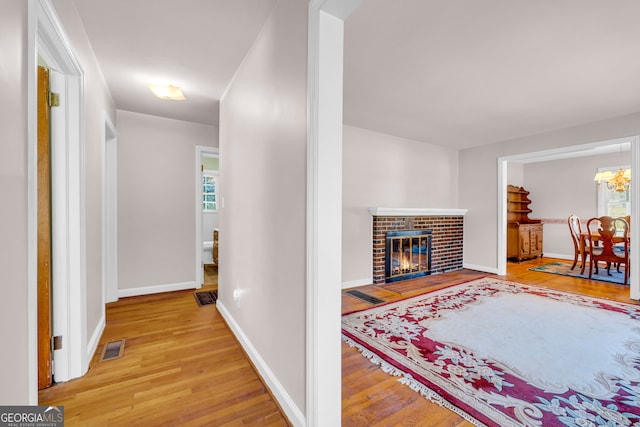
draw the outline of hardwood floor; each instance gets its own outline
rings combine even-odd
[[[248,360],[235,338],[214,306],[197,307],[192,290],[123,299],[107,306],[107,324],[96,355],[100,357],[102,346],[109,341],[125,338],[124,357],[100,362],[97,357],[91,362],[89,372],[82,378],[56,385],[39,393],[40,405],[64,405],[66,426],[146,425],[151,426],[229,426],[233,425],[282,426],[289,424]],[[472,425],[452,412],[430,402],[372,364],[357,351],[343,343],[342,352],[342,426],[415,426],[450,427]],[[510,263],[505,279],[637,304],[628,298],[628,287],[624,286],[529,271],[529,267],[551,261],[539,259],[518,264]],[[386,301],[398,300],[444,286],[490,275],[469,270],[463,270],[382,286],[366,286],[359,289]],[[343,312],[367,308],[372,305],[343,293]],[[202,289],[211,291],[213,285]]]
[[[159,426],[233,426],[238,425],[285,426],[289,424],[253,368],[240,346],[214,305],[199,307],[191,290],[122,299],[107,306],[107,324],[96,355],[101,356],[102,345],[110,341],[125,338],[124,354],[121,358],[100,362],[96,356],[91,363],[89,371],[84,377],[51,387],[39,392],[39,404],[44,405],[64,405],[66,426],[123,426],[136,425]],[[201,290],[213,290],[212,286]]]
[[[456,414],[429,401],[407,387],[398,382],[397,378],[385,373],[356,350],[343,342],[342,347],[343,374],[342,397],[342,426],[419,426],[440,427],[469,426],[473,425]],[[468,270],[464,270],[379,286],[364,286],[357,289],[388,302],[405,298],[432,290],[481,277],[497,277],[508,280],[624,302],[636,304],[640,303],[629,298],[628,286],[619,285],[530,271],[529,268],[553,261],[550,257],[518,263],[509,263],[507,276],[497,276]],[[373,306],[343,292],[343,313],[368,308]]]
[[[217,266],[209,264],[206,264],[203,269],[203,286],[207,287],[211,287],[213,289],[217,289],[218,285],[218,281]]]

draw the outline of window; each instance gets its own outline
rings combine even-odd
[[[617,217],[631,215],[630,191],[625,191],[621,192],[598,189],[598,202],[597,204],[598,216],[604,216],[602,215]],[[617,166],[613,167],[599,168],[597,172],[610,171],[614,174],[621,168],[626,170],[630,166]]]
[[[202,193],[203,197],[203,203],[202,207],[204,212],[216,212],[218,209],[217,201],[218,201],[217,193],[218,183],[218,173],[209,171],[204,171],[202,179],[203,189]]]

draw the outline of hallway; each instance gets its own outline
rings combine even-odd
[[[198,307],[192,290],[188,290],[136,297],[124,298],[107,306],[107,324],[89,371],[84,377],[54,386],[39,393],[39,405],[64,405],[66,426],[119,426],[128,425],[167,426],[238,425],[287,426],[287,422],[215,306]],[[98,361],[106,342],[126,338],[123,357],[106,361]],[[200,290],[213,290],[214,286],[206,286]]]

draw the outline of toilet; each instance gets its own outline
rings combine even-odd
[[[213,264],[213,241],[203,241],[203,249],[202,260],[203,264]]]

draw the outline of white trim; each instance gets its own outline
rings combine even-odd
[[[202,208],[202,175],[201,166],[203,157],[219,157],[219,147],[197,146],[195,148],[195,226],[196,231],[195,252],[195,281],[198,289],[202,287],[203,281],[203,268],[202,255],[203,251],[202,222],[203,209]],[[220,182],[218,177],[217,186],[217,192],[220,192],[219,188]],[[218,205],[218,211],[209,213],[219,213],[222,206]],[[217,202],[220,203],[219,199]]]
[[[306,270],[306,427],[341,425],[341,350],[340,345],[342,234],[342,135],[344,19],[360,4],[360,0],[311,0],[308,11],[307,80],[307,149]]]
[[[305,426],[305,416],[288,393],[283,385],[279,382],[277,377],[271,370],[247,336],[220,300],[216,301],[216,307],[248,356],[257,370],[259,375],[265,383],[285,413],[289,421],[295,426]]]
[[[623,151],[633,139],[633,137],[622,137],[608,140],[563,147],[558,148],[525,153],[503,157],[515,162],[523,164],[578,157],[590,156],[607,153],[618,152],[622,147]]]
[[[372,216],[463,216],[467,213],[468,209],[453,209],[421,208],[391,208],[373,207],[368,209]]]
[[[105,303],[117,301],[118,277],[118,263],[117,206],[117,131],[106,111],[103,111],[103,124],[102,151],[103,166],[102,177],[102,265],[103,299]],[[104,312],[105,305],[101,304]]]
[[[119,298],[126,297],[145,295],[149,295],[159,293],[201,288],[201,286],[196,286],[196,282],[192,281],[190,282],[186,282],[148,286],[135,288],[121,289],[118,290],[118,294]]]
[[[99,344],[100,339],[104,330],[106,326],[106,314],[103,314],[101,317],[88,342],[87,351],[86,357],[91,360],[97,349]]]
[[[565,254],[551,253],[547,253],[545,252],[543,256],[545,257],[543,258],[553,258],[558,259],[569,260],[573,261],[574,257],[573,255]]]
[[[67,137],[69,159],[68,163],[69,229],[69,251],[67,261],[70,267],[69,296],[69,322],[70,326],[69,337],[67,341],[70,345],[69,353],[70,379],[80,377],[88,371],[90,359],[86,357],[87,340],[86,265],[86,171],[85,154],[84,73],[79,76],[69,76],[69,92],[75,92],[71,97],[79,101],[68,104],[73,110],[68,113],[69,120]],[[76,127],[73,120],[80,120]]]
[[[640,172],[640,136],[637,135],[631,138],[631,167],[632,171],[631,200],[631,219],[630,230],[640,230],[640,219],[638,214],[640,213],[640,186],[637,177]],[[629,281],[630,285],[630,298],[636,300],[640,300],[640,272],[638,268],[631,268]],[[636,251],[632,250],[630,254],[630,262],[632,266],[636,266],[640,265],[640,251]],[[638,247],[638,233],[631,233],[630,242],[631,247]],[[634,181],[634,175],[636,178]]]
[[[37,90],[38,38],[38,26],[39,4],[34,0],[30,0],[28,4],[28,32],[27,85],[28,106],[27,119],[27,207],[27,307],[28,347],[27,351],[28,365],[28,405],[38,405],[38,373],[37,284],[37,146]]]
[[[51,108],[50,112],[51,148],[51,188],[54,189],[51,200],[52,212],[51,216],[52,224],[52,274],[52,335],[66,337],[69,327],[69,288],[70,272],[66,257],[69,252],[69,223],[68,164],[69,159],[66,150],[67,110],[66,105],[69,98],[67,93],[66,77],[52,69],[49,72],[50,91],[60,94],[61,107]],[[70,378],[69,365],[69,346],[63,344],[61,349],[53,351],[54,381],[60,381]]]
[[[28,165],[28,258],[29,366],[29,399],[32,404],[37,404],[37,231],[37,85],[37,55],[41,54],[49,66],[63,75],[66,82],[65,101],[59,108],[65,109],[64,130],[64,139],[51,141],[57,157],[66,169],[54,172],[58,177],[52,191],[59,214],[63,214],[65,218],[55,220],[63,229],[56,229],[58,240],[63,239],[62,246],[53,245],[56,251],[52,268],[66,274],[56,276],[57,283],[53,283],[54,292],[64,296],[64,301],[54,300],[53,315],[57,317],[66,316],[66,331],[62,333],[65,351],[56,355],[56,375],[59,371],[63,377],[55,380],[62,381],[82,376],[88,369],[86,322],[86,238],[84,134],[84,72],[74,53],[50,0],[29,0],[28,59],[27,107]]]
[[[592,150],[612,145],[618,146],[630,143],[631,151],[632,184],[630,188],[631,194],[632,212],[640,212],[640,187],[632,177],[640,170],[640,136],[636,135],[629,137],[619,138],[591,143],[564,147],[561,148],[501,157],[497,158],[498,176],[497,182],[498,188],[498,207],[497,274],[506,275],[506,205],[507,167],[509,162],[520,163],[529,163],[561,157],[565,158],[569,157],[571,152],[575,152],[579,155]],[[640,270],[633,267],[630,272],[630,298],[640,300]],[[631,251],[630,262],[634,266],[640,264],[640,251]],[[640,220],[638,215],[632,215],[630,226],[631,230],[640,228]],[[631,234],[631,245],[637,244],[638,235]]]
[[[351,288],[363,286],[370,285],[374,282],[372,278],[366,278],[364,279],[360,279],[342,282],[342,289],[346,289]]]
[[[496,192],[498,201],[497,220],[497,254],[498,252],[496,274],[501,275],[506,275],[507,258],[506,260],[507,222],[506,210],[507,202],[507,195],[506,182],[508,174],[507,172],[508,166],[507,160],[498,159],[497,184],[498,187]]]
[[[493,267],[484,266],[476,265],[465,263],[463,263],[463,268],[478,271],[494,274],[498,275],[499,274],[497,269]]]

